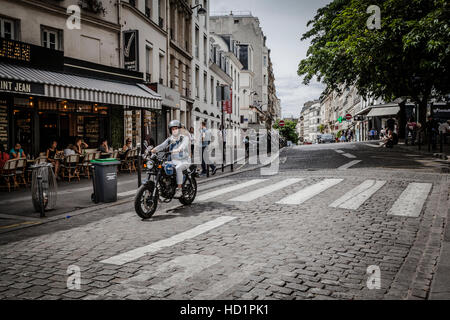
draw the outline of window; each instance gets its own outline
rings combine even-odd
[[[152,81],[153,61],[153,49],[150,47],[146,46],[146,80],[147,82],[151,82]]]
[[[62,50],[62,30],[55,29],[47,27],[42,27],[41,30],[42,46],[54,50]]]
[[[239,24],[240,22],[240,21],[236,19],[235,21],[234,19],[234,24]]]
[[[10,40],[17,40],[16,37],[16,32],[15,21],[13,20],[2,18],[0,16],[0,37]]]
[[[145,14],[147,17],[151,19],[151,12],[152,4],[152,0],[146,0],[145,3]]]
[[[268,57],[264,56],[264,66],[267,66],[267,58]]]
[[[199,28],[197,25],[195,28],[195,56],[198,60],[199,56]]]
[[[164,55],[160,54],[159,57],[159,83],[162,85],[164,82],[164,76],[163,72],[164,68]]]

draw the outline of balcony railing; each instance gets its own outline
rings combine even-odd
[[[190,97],[191,93],[190,89],[189,88],[185,88],[185,95],[186,97]]]

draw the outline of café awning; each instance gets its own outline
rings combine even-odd
[[[394,106],[390,107],[385,107],[373,108],[369,113],[367,116],[368,117],[377,117],[390,116],[397,115],[400,111],[400,107],[398,106]]]
[[[38,95],[54,98],[78,101],[83,101],[101,104],[110,104],[128,107],[133,107],[151,109],[161,109],[161,97],[149,88],[142,84],[136,84],[124,83],[80,76],[57,72],[43,70],[22,66],[0,63],[0,81],[18,81],[35,85],[43,86],[43,90]]]

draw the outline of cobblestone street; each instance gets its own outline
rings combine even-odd
[[[437,166],[427,166],[399,151],[390,153],[363,145],[347,145],[284,149],[280,155],[281,165],[279,175],[261,176],[259,170],[244,172],[202,186],[197,200],[191,207],[163,206],[151,221],[142,222],[133,211],[131,202],[95,212],[3,234],[0,238],[0,299],[276,299],[427,299],[429,295],[441,248],[441,240],[448,211],[449,175],[439,173]],[[81,288],[76,290],[67,289],[69,266],[79,266],[81,273]],[[367,269],[372,265],[380,269],[381,289],[369,290]],[[335,150],[342,150],[360,159],[360,163],[346,170],[338,169],[350,160]],[[413,206],[408,205],[413,195]],[[421,193],[413,193],[418,187]]]

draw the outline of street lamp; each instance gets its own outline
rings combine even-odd
[[[205,15],[207,14],[207,10],[205,8],[204,9],[202,4],[201,4],[199,4],[193,7],[191,7],[192,10],[197,9],[195,8],[200,7],[197,11],[197,14],[200,15]]]

